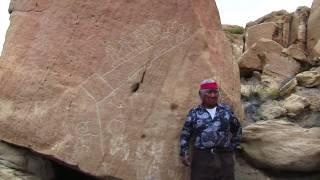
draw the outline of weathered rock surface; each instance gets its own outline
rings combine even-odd
[[[265,63],[265,65],[263,67],[263,74],[268,75],[274,77],[277,81],[281,82],[286,79],[292,77],[298,73],[300,69],[300,64],[295,60],[289,57],[282,56],[281,54],[275,53],[268,53],[270,54],[266,54],[264,59]]]
[[[314,111],[320,112],[320,89],[318,88],[310,88],[298,87],[295,94],[296,94],[307,99],[310,103],[310,109]],[[319,121],[320,123],[320,118]]]
[[[0,141],[0,179],[7,180],[50,180],[54,178],[54,172],[51,163],[47,160],[32,154],[26,150],[17,148]]]
[[[255,165],[259,166],[261,168],[267,168],[267,169],[301,172],[307,172],[318,171],[320,167],[320,161],[319,157],[320,149],[320,128],[316,128],[304,129],[292,123],[281,121],[268,120],[270,121],[261,121],[244,128],[244,136],[242,144],[245,152]]]
[[[285,10],[281,10],[279,11],[274,11],[268,14],[263,16],[263,17],[258,18],[258,19],[247,23],[246,26],[246,27],[250,27],[258,24],[269,22],[281,23],[282,22],[287,18],[285,17],[290,17],[290,13],[289,13]]]
[[[296,75],[296,77],[298,81],[299,85],[306,87],[315,87],[319,85],[320,85],[320,71],[313,71],[309,70],[311,71],[305,71]]]
[[[310,105],[310,102],[305,98],[301,96],[294,94],[292,94],[284,100],[283,104],[284,108],[286,108],[289,116],[294,116],[300,113],[307,107]]]
[[[278,101],[274,101],[270,100],[272,101],[267,101],[261,105],[258,112],[259,112],[259,115],[263,118],[261,119],[267,120],[274,119],[284,115],[287,113],[287,110],[283,107],[281,105]]]
[[[243,27],[231,25],[223,25],[223,29],[226,33],[225,34],[231,44],[233,58],[234,60],[238,60],[238,58],[242,55],[243,51],[244,43],[244,36],[243,31],[244,31]]]
[[[98,176],[106,175],[126,179],[185,179],[187,174],[178,157],[178,138],[187,110],[198,101],[197,89],[200,81],[205,78],[215,78],[221,85],[221,96],[223,101],[240,108],[239,80],[237,63],[232,61],[231,49],[224,37],[215,3],[210,0],[144,1],[102,1],[37,0],[33,1],[11,1],[11,23],[3,53],[3,59],[0,63],[0,137],[7,141],[27,147],[41,153],[50,155],[69,164],[77,166],[82,170]],[[240,109],[236,109],[239,115]]]
[[[318,40],[316,44],[313,48],[312,50],[315,55],[315,56],[320,57],[320,40]]]
[[[320,33],[319,35],[320,29],[320,0],[314,0],[312,4],[312,5],[309,18],[308,19],[307,39],[307,47],[310,54],[312,58],[319,57],[320,57],[320,54],[319,54],[313,50],[314,48],[317,44],[320,39]]]
[[[273,40],[273,36],[277,33],[275,33],[278,29],[277,23],[269,22],[267,23],[263,23],[249,27],[246,32],[245,37],[246,41],[245,42],[245,49],[247,49],[249,48],[255,43],[262,38]]]
[[[263,67],[265,64],[265,62],[261,62],[264,60],[265,54],[271,53],[276,53],[280,54],[282,52],[283,48],[280,44],[274,41],[269,39],[261,38],[254,44],[242,54],[242,55],[239,59],[238,63],[241,70],[249,70],[251,71],[258,70],[262,71]]]
[[[252,28],[250,27],[265,23],[275,23],[277,26],[276,31],[274,31],[271,37],[269,35],[269,39],[271,39],[275,41],[282,45],[284,47],[288,47],[289,43],[289,39],[292,27],[291,28],[292,15],[286,11],[285,10],[281,10],[279,11],[275,11],[268,14],[252,22],[247,23],[246,28],[247,29]],[[248,38],[250,38],[249,35],[248,33]],[[246,48],[249,48],[247,45]]]
[[[296,78],[292,78],[285,82],[280,86],[279,93],[280,96],[284,96],[291,93],[293,89],[297,86],[297,82]]]
[[[259,92],[260,96],[264,98],[264,99],[269,97],[274,98],[278,97],[280,94],[280,88],[281,90],[283,84],[293,77],[299,72],[300,68],[300,64],[292,58],[283,56],[281,54],[275,53],[269,53],[264,56],[264,60],[265,64],[262,71],[263,71],[261,80],[263,87],[261,92]]]
[[[298,48],[304,51],[306,47],[306,41],[307,27],[307,23],[310,11],[310,8],[303,6],[302,7],[298,7],[294,13],[293,12],[292,18],[290,34],[290,39],[289,44],[293,44],[297,45]]]
[[[300,48],[295,44],[292,45],[288,48],[283,49],[283,53],[286,54],[291,57],[298,61],[302,62],[303,63],[310,63],[310,62],[305,53],[305,51]]]

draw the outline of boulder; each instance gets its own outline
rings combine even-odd
[[[284,100],[283,105],[284,108],[287,109],[288,115],[291,116],[295,116],[304,111],[310,104],[309,100],[308,99],[303,97],[296,94],[292,94]]]
[[[268,39],[262,38],[245,51],[239,59],[238,62],[240,70],[251,70],[249,71],[259,70],[261,71],[264,65],[262,61],[265,54],[272,53],[278,53],[280,54],[282,52],[283,48],[280,44],[272,40]]]
[[[292,58],[283,56],[284,55],[273,53],[268,53],[270,54],[266,54],[264,58],[264,62],[267,63],[263,66],[263,70],[261,81],[263,86],[262,91],[258,94],[265,99],[269,97],[273,98],[277,98],[280,94],[280,90],[284,84],[289,80],[287,79],[292,79],[296,73],[298,73],[300,69],[300,64]],[[284,90],[283,88],[282,91]]]
[[[231,49],[222,30],[216,5],[213,0],[153,1],[138,1],[98,0],[93,1],[49,0],[37,0],[35,1],[11,1],[11,21],[3,51],[3,58],[0,64],[0,137],[8,142],[29,148],[35,151],[57,159],[72,167],[77,167],[82,171],[97,176],[110,176],[123,179],[172,179],[179,180],[187,178],[187,169],[181,164],[178,154],[179,149],[178,140],[187,112],[190,107],[199,103],[198,90],[200,81],[209,78],[217,79],[221,87],[221,101],[235,107],[236,114],[241,114],[239,72],[237,63],[232,60]]]
[[[298,84],[305,87],[315,87],[319,85],[320,85],[320,71],[304,71],[304,72],[297,74],[296,77],[298,81]]]
[[[288,78],[293,77],[299,72],[301,65],[300,67],[300,63],[290,57],[287,57],[280,54],[274,53],[267,53],[264,58],[265,64],[263,67],[263,74],[268,75],[273,77],[279,82],[281,82],[287,79]]]
[[[44,179],[46,180],[50,180],[54,179],[54,171],[52,165],[49,161],[30,152],[24,149],[15,147],[4,142],[0,140],[0,179],[11,180],[40,180]]]
[[[253,26],[264,23],[276,23],[277,25],[277,30],[272,36],[272,40],[273,40],[279,43],[284,47],[288,47],[289,46],[290,26],[292,19],[292,15],[286,11],[285,10],[281,10],[279,11],[275,11],[268,14],[252,22],[247,23],[246,28],[247,29]],[[248,48],[250,47],[245,47]]]
[[[320,39],[320,33],[319,35],[320,29],[320,0],[313,0],[313,2],[311,8],[310,15],[308,19],[307,40],[307,48],[310,55],[312,59],[320,56],[317,52],[314,51],[314,49]],[[318,49],[317,47],[316,49]]]
[[[310,11],[310,9],[309,7],[301,6],[302,7],[298,7],[294,13],[293,12],[292,18],[290,34],[290,39],[289,44],[291,45],[293,44],[303,51],[305,50],[306,41],[307,27],[307,23]]]
[[[280,23],[282,22],[289,17],[291,17],[290,13],[289,13],[285,10],[282,10],[278,11],[274,11],[257,19],[257,20],[249,22],[246,24],[246,28],[263,23],[270,22]]]
[[[276,34],[276,31],[278,31],[278,27],[276,23],[272,22],[267,22],[269,23],[263,23],[249,27],[246,31],[245,36],[245,49],[247,49],[251,47],[252,45],[262,38],[273,40],[274,34]]]
[[[297,87],[296,90],[295,94],[296,94],[307,99],[310,103],[310,108],[312,111],[316,111],[320,112],[320,89],[318,88],[313,88]]]
[[[279,93],[279,95],[283,97],[284,96],[291,93],[292,90],[297,86],[297,82],[296,78],[290,78],[292,79],[288,79],[288,81],[284,81],[280,86]]]
[[[310,61],[307,57],[305,53],[305,51],[300,48],[295,44],[291,45],[290,47],[283,49],[282,53],[286,54],[287,55],[300,62],[305,63],[310,63]]]
[[[258,114],[262,117],[260,118],[266,120],[275,119],[286,114],[287,112],[287,110],[283,107],[282,107],[280,102],[273,100],[269,100],[271,101],[267,101],[262,104],[261,105],[258,110]]]
[[[259,97],[263,100],[266,100],[270,98],[273,99],[277,98],[280,94],[280,85],[279,81],[277,81],[274,77],[267,75],[262,75],[261,78],[261,84],[263,85],[259,86],[262,88],[259,88],[257,93]]]
[[[261,121],[250,125],[244,128],[243,134],[242,145],[244,149],[244,152],[255,166],[262,168],[274,170],[278,172],[281,171],[310,172],[319,171],[320,165],[319,152],[320,154],[320,128],[315,128],[305,129],[293,123],[279,120],[270,120],[268,121]]]

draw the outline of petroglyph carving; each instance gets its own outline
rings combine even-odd
[[[127,117],[120,111],[119,118],[108,119],[107,128],[103,129],[101,123],[101,116],[99,108],[103,104],[109,103],[113,104],[112,100],[118,93],[121,87],[142,71],[153,66],[158,66],[161,61],[153,62],[180,45],[187,40],[191,38],[191,34],[188,28],[177,21],[171,21],[161,24],[160,21],[152,20],[140,26],[131,33],[122,35],[116,42],[108,42],[105,47],[106,61],[98,72],[94,74],[80,84],[83,93],[91,99],[96,110],[97,118],[92,121],[78,121],[70,129],[65,123],[63,129],[69,134],[76,136],[77,142],[73,147],[68,147],[74,150],[78,149],[84,153],[89,152],[93,142],[99,143],[103,154],[105,152],[104,140],[103,136],[107,134],[111,137],[108,145],[108,151],[111,156],[118,156],[124,161],[128,159],[130,154],[130,145],[127,141],[127,137],[121,136],[126,128],[125,121]],[[150,172],[150,178],[154,177],[151,172],[157,172],[151,168],[160,163],[162,154],[163,144],[159,143],[155,144],[148,144],[142,144],[137,150],[135,154],[138,161],[145,155],[152,157],[151,166],[143,170],[145,172]],[[100,127],[100,132],[96,134],[90,132],[91,122]],[[165,74],[160,69],[152,73],[158,78]],[[125,105],[121,107],[115,104],[115,108],[130,108]],[[105,172],[109,169],[106,167]]]
[[[160,172],[157,165],[161,163],[162,158],[163,154],[164,143],[162,142],[142,142],[137,146],[136,157],[137,164],[139,165],[139,169],[137,171],[137,178],[140,179],[161,179]],[[146,162],[145,161],[145,156],[150,157],[151,161],[150,162]],[[145,166],[146,163],[149,165]]]
[[[130,153],[129,145],[126,140],[126,137],[122,136],[113,136],[110,140],[110,155],[115,156],[116,154],[121,155],[118,157],[122,157],[123,162],[124,161],[129,159],[128,158]]]

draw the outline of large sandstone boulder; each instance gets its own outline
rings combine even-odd
[[[265,23],[275,23],[277,26],[276,31],[274,31],[271,35],[270,32],[266,32],[264,29],[264,33],[268,33],[269,39],[271,39],[279,43],[284,47],[288,47],[289,43],[290,32],[291,27],[292,15],[286,11],[285,10],[281,10],[279,11],[275,11],[268,14],[254,21],[247,23],[246,28],[247,29],[248,29],[254,26],[258,27],[260,27],[255,25],[261,25]],[[259,35],[260,38],[261,34],[257,31]],[[246,49],[250,47],[246,46]],[[250,38],[254,38],[256,37],[252,37]]]
[[[281,10],[279,11],[274,11],[255,20],[247,23],[246,26],[246,27],[250,27],[255,25],[267,22],[271,22],[280,23],[285,21],[286,19],[291,17],[290,13],[289,13],[285,10]]]
[[[178,138],[188,109],[198,102],[198,83],[205,78],[215,78],[221,85],[221,100],[237,108],[235,112],[240,113],[240,97],[238,67],[232,60],[231,49],[224,36],[215,3],[211,0],[190,0],[168,1],[155,0],[149,1],[99,0],[91,1],[51,0],[16,1],[11,2],[11,23],[4,48],[3,59],[0,63],[0,138],[12,143],[31,148],[35,151],[49,155],[96,176],[112,176],[124,179],[185,179],[188,174],[178,158]]]
[[[319,156],[320,150],[320,128],[316,128],[304,129],[293,123],[282,121],[268,120],[270,121],[261,121],[244,128],[244,135],[242,145],[244,147],[244,151],[254,164],[259,167],[279,171],[285,171],[306,172],[319,171],[320,165],[320,160]]]
[[[265,66],[265,62],[261,62],[264,60],[265,54],[272,53],[276,53],[280,54],[282,52],[283,48],[280,44],[274,41],[269,39],[261,38],[254,44],[242,54],[238,61],[239,66],[240,70],[248,70],[252,71],[257,70],[262,71],[264,64]]]
[[[299,61],[303,63],[310,63],[310,60],[307,58],[306,53],[303,49],[299,48],[298,45],[294,44],[292,45],[288,48],[283,49],[283,53],[293,58],[298,61]]]
[[[293,77],[299,72],[300,68],[300,63],[299,63],[295,60],[289,57],[287,57],[277,53],[268,53],[270,54],[266,54],[264,60],[265,64],[263,67],[263,74],[272,76],[273,77],[280,82],[288,78]]]
[[[320,38],[320,33],[319,35],[320,29],[320,0],[314,0],[312,4],[312,5],[309,18],[308,20],[307,39],[307,47],[310,54],[312,58],[319,57],[320,57],[319,49],[319,45],[318,45]],[[315,47],[315,51],[314,49]]]
[[[246,39],[245,44],[245,49],[247,49],[249,48],[255,43],[262,38],[273,40],[274,35],[278,28],[277,24],[273,22],[269,22],[267,23],[263,23],[249,27],[246,31],[245,38]]]
[[[283,86],[299,72],[300,68],[300,64],[296,61],[290,57],[287,57],[280,54],[274,53],[270,53],[265,55],[263,60],[265,64],[262,71],[263,71],[261,81],[263,86],[262,91],[259,92],[259,96],[265,99],[270,98],[268,97],[275,98],[281,96],[285,94],[284,92],[279,93],[281,92],[279,91],[283,91]]]

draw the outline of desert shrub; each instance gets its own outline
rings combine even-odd
[[[244,28],[238,27],[236,28],[225,29],[223,30],[232,34],[243,34],[244,32]]]

